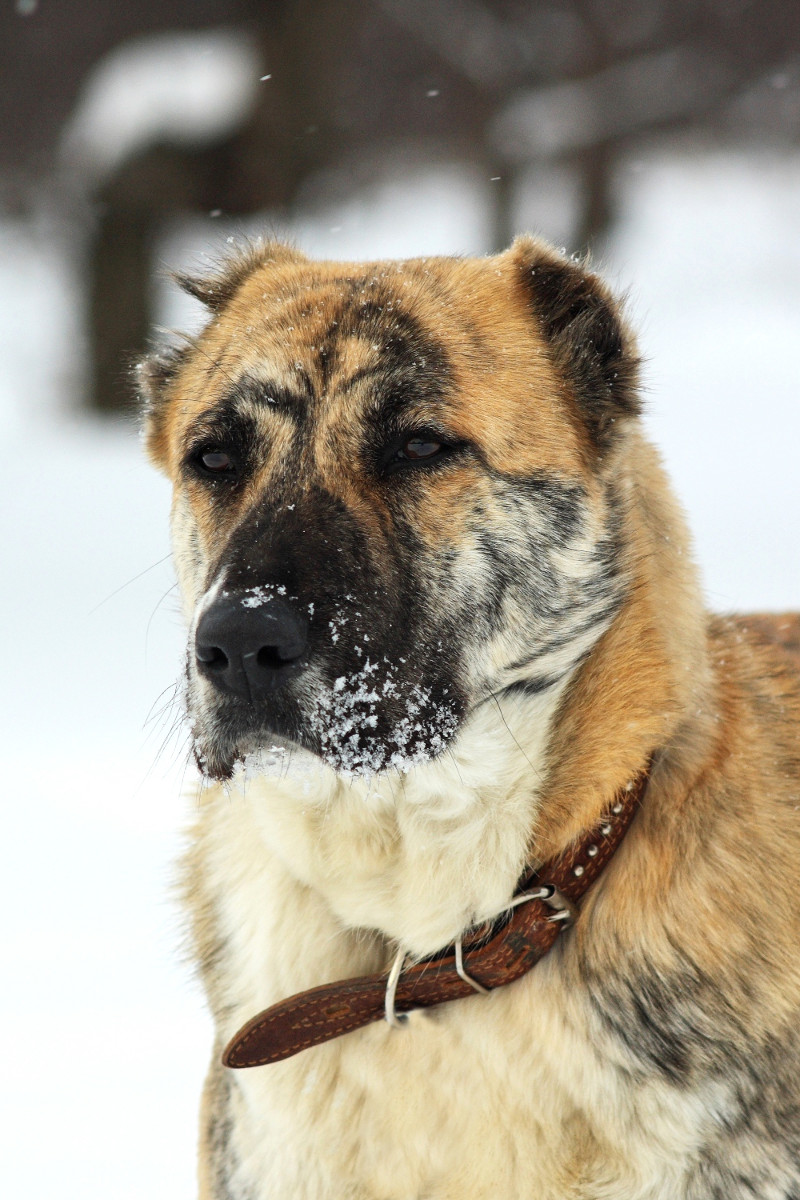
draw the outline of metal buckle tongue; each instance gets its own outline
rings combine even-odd
[[[402,1028],[408,1018],[408,1013],[398,1014],[395,1009],[395,997],[397,987],[407,953],[402,949],[397,952],[388,976],[385,995],[385,1019],[392,1028]]]

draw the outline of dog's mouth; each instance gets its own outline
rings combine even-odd
[[[404,771],[440,756],[457,732],[466,706],[451,684],[439,680],[408,679],[401,668],[406,664],[378,663],[366,658],[357,668],[326,681],[321,670],[312,666],[285,674],[282,685],[260,695],[246,698],[220,694],[190,671],[190,707],[192,711],[195,758],[202,773],[214,779],[229,779],[239,764],[251,759],[280,764],[293,749],[305,750],[342,775],[369,776],[389,770]]]
[[[187,666],[189,704],[197,763],[204,774],[219,779],[229,778],[239,763],[252,756],[269,755],[274,747],[300,748],[343,775],[371,775],[392,769],[402,771],[441,755],[455,734],[467,706],[458,682],[458,653],[443,654],[444,633],[417,630],[379,594],[377,603],[371,605],[349,593],[332,601],[317,594],[311,603],[283,585],[261,583],[257,586],[212,588],[199,610],[190,643]]]

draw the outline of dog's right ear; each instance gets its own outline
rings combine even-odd
[[[168,466],[168,449],[165,425],[166,397],[169,387],[192,348],[189,342],[182,346],[171,346],[155,351],[136,365],[135,374],[141,405],[141,414],[144,440],[147,451],[154,463],[164,471]]]
[[[278,265],[308,261],[306,257],[291,245],[271,240],[243,244],[237,247],[233,253],[226,256],[212,272],[199,276],[178,272],[173,273],[173,279],[185,292],[201,302],[214,314],[222,311],[249,276],[259,269],[272,264]]]
[[[201,277],[175,272],[172,277],[182,289],[199,300],[211,311],[212,319],[224,310],[239,289],[254,272],[264,267],[306,262],[306,257],[290,245],[271,240],[242,244],[217,265],[215,270]],[[167,470],[168,448],[165,426],[168,393],[171,384],[193,349],[192,343],[188,341],[183,345],[161,349],[144,358],[136,367],[136,380],[140,397],[145,445],[152,460],[162,469]]]

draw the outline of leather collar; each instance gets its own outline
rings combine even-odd
[[[392,1024],[400,1024],[410,1010],[425,1008],[509,984],[528,972],[550,949],[562,930],[577,917],[577,903],[604,869],[621,842],[644,796],[650,772],[650,766],[634,781],[625,786],[590,832],[564,853],[523,876],[507,910],[494,921],[467,931],[458,941],[435,954],[405,966],[403,953],[398,955],[390,972],[343,980],[290,996],[252,1018],[235,1034],[223,1052],[224,1065],[238,1068],[270,1064],[385,1017]]]

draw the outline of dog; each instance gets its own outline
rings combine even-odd
[[[241,248],[208,277],[180,280],[210,311],[199,337],[152,355],[140,368],[149,454],[173,482],[172,537],[189,638],[186,686],[195,757],[206,779],[182,875],[194,950],[218,1033],[201,1114],[200,1197],[212,1200],[796,1200],[800,1195],[800,625],[797,617],[721,618],[705,614],[682,514],[640,425],[639,356],[620,304],[594,272],[527,236],[499,256],[357,263],[316,262],[272,241]]]

